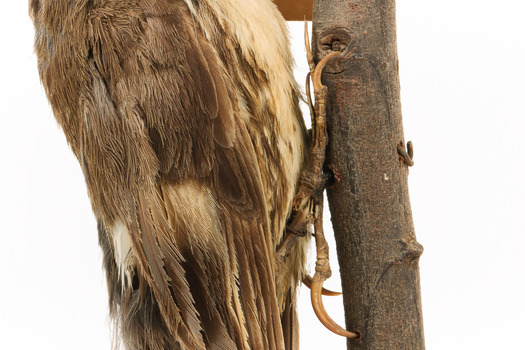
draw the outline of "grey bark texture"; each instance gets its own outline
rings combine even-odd
[[[408,167],[397,151],[398,146],[405,147],[401,113],[394,0],[314,0],[312,48],[316,62],[330,51],[342,51],[343,55],[332,60],[325,69],[322,81],[328,88],[327,119],[329,141],[327,152],[326,170],[334,173],[334,182],[327,192],[335,235],[342,282],[347,330],[358,330],[361,334],[360,340],[348,339],[348,349],[387,350],[406,349],[413,350],[424,349],[424,342],[419,270],[418,262],[424,248],[416,240],[408,191]]]

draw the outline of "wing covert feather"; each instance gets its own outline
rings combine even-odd
[[[213,345],[227,350],[233,346],[241,349],[283,349],[283,339],[275,291],[273,250],[259,164],[239,106],[239,94],[215,50],[193,23],[188,11],[176,3],[166,7],[165,13],[158,13],[159,9],[144,8],[144,18],[140,18],[143,35],[130,42],[137,44],[122,48],[118,59],[125,71],[118,80],[113,78],[111,66],[100,73],[109,85],[110,94],[121,117],[125,118],[132,113],[141,118],[158,161],[158,172],[154,178],[155,186],[145,184],[134,196],[136,203],[136,215],[131,218],[130,233],[141,277],[154,291],[162,316],[168,327],[180,337],[187,348],[198,349]],[[102,45],[111,43],[111,35],[119,35],[113,31],[96,38]],[[209,222],[198,215],[206,215],[215,218]]]
[[[35,46],[39,59],[39,71],[55,115],[83,169],[94,213],[99,221],[99,236],[105,255],[112,314],[118,314],[124,340],[130,347],[148,350],[183,349],[284,349],[284,342],[275,285],[274,236],[270,230],[268,200],[264,184],[277,177],[277,172],[269,176],[268,158],[275,158],[273,129],[265,129],[267,104],[264,100],[278,95],[288,102],[281,90],[294,90],[293,83],[273,94],[269,85],[246,92],[253,84],[269,84],[265,64],[255,70],[254,54],[247,44],[226,40],[219,46],[210,36],[188,9],[189,0],[121,1],[117,0],[47,1],[31,0],[30,9],[37,33]],[[249,38],[248,31],[241,33],[218,17],[224,16],[219,7],[241,5],[236,3],[213,4],[216,17],[209,19],[216,32],[226,28],[234,34]],[[246,101],[252,101],[257,110],[257,118],[250,114]],[[257,141],[254,128],[268,133]],[[261,51],[283,55],[280,49]],[[283,187],[283,180],[275,186]]]

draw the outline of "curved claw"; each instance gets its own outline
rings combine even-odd
[[[313,55],[311,51],[310,45],[310,41],[308,33],[308,26],[307,21],[304,21],[304,33],[305,45],[307,56],[307,61],[311,72],[314,70],[315,66],[313,59]]]
[[[306,78],[305,90],[307,101],[308,106],[310,111],[310,115],[313,116],[315,115],[314,105],[313,105],[311,93],[310,84],[311,73],[309,72],[308,71]]]
[[[312,305],[317,316],[321,323],[328,329],[334,333],[345,337],[352,338],[360,338],[360,332],[354,332],[348,331],[340,326],[334,321],[330,317],[327,313],[322,302],[322,286],[324,281],[318,278],[315,274],[312,279],[311,292],[311,299]]]
[[[322,287],[321,293],[322,295],[327,296],[338,296],[343,294],[340,292],[336,292],[323,288]],[[312,289],[312,285],[313,279],[311,276],[307,275],[303,278],[302,282],[307,288]]]
[[[314,91],[319,91],[322,85],[321,82],[321,75],[324,68],[330,59],[341,54],[341,52],[335,51],[324,56],[315,67],[313,71],[312,76],[311,78],[313,83],[314,89]]]

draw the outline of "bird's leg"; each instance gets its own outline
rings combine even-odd
[[[303,237],[308,234],[308,226],[311,220],[311,216],[310,199],[305,197],[305,192],[307,192],[303,186],[303,190],[296,196],[294,201],[300,209],[293,211],[292,217],[292,221],[287,225],[286,234],[277,251],[277,254],[283,262],[287,257],[299,237]],[[327,296],[336,296],[341,295],[341,293],[322,288],[321,293]],[[311,289],[313,278],[308,275],[303,278],[302,282],[309,288]],[[302,199],[306,199],[306,201],[302,201]]]
[[[322,324],[331,331],[339,335],[351,338],[359,338],[360,334],[359,332],[351,332],[338,325],[328,314],[322,302],[322,287],[325,280],[331,277],[331,271],[329,263],[329,247],[324,236],[322,218],[323,206],[322,205],[316,205],[314,214],[315,220],[314,226],[317,257],[316,262],[315,273],[312,279],[311,288],[311,300],[314,311]]]
[[[331,276],[331,271],[329,263],[328,245],[324,237],[322,217],[323,207],[323,192],[326,186],[326,180],[323,173],[323,168],[325,160],[325,154],[328,137],[326,127],[326,109],[327,87],[321,84],[321,74],[324,67],[330,59],[339,54],[339,52],[333,52],[323,57],[318,64],[314,65],[305,24],[305,36],[307,56],[311,71],[307,78],[307,92],[312,119],[312,132],[310,154],[310,165],[301,175],[298,192],[293,202],[292,220],[288,227],[288,234],[285,238],[279,250],[282,257],[286,256],[298,237],[297,232],[306,234],[308,227],[312,225],[314,229],[317,255],[315,273],[313,277],[304,284],[310,284],[312,305],[317,316],[323,325],[333,332],[346,337],[355,338],[360,336],[360,332],[351,332],[346,330],[331,319],[327,313],[322,302],[322,295],[327,293],[322,287],[325,280]],[[312,79],[316,104],[312,106],[309,88],[309,75]]]
[[[313,217],[317,257],[316,262],[315,273],[312,279],[311,290],[311,297],[312,305],[317,316],[323,325],[333,332],[346,337],[355,338],[360,337],[359,332],[351,332],[346,330],[331,319],[327,313],[322,302],[322,288],[324,281],[331,276],[331,272],[329,261],[328,245],[324,236],[322,216],[323,210],[323,187],[321,191],[314,194],[313,199],[314,205]],[[321,74],[324,67],[331,58],[340,53],[334,52],[323,57],[312,73],[312,78],[315,98],[314,115],[314,122],[312,126],[312,159],[316,180],[319,181],[323,178],[323,174],[322,170],[325,160],[326,147],[328,139],[326,127],[326,109],[327,87],[321,84]],[[323,180],[323,184],[327,183]]]
[[[325,188],[325,181],[322,170],[327,137],[324,125],[324,114],[320,121],[316,116],[316,111],[320,106],[316,103],[315,108],[311,100],[310,85],[310,77],[316,70],[309,44],[309,40],[307,30],[307,24],[305,21],[305,43],[310,71],[307,75],[306,82],[306,91],[310,112],[312,119],[312,128],[310,154],[310,163],[300,176],[298,183],[298,188],[297,193],[293,200],[292,205],[291,221],[287,224],[286,235],[277,251],[278,256],[283,260],[287,257],[292,247],[299,237],[304,236],[308,233],[308,228],[313,225],[313,220],[314,204],[312,198],[320,193],[322,195]],[[335,52],[326,56],[319,63],[317,67],[318,72],[322,71],[329,59],[337,54]],[[323,98],[316,93],[319,89],[314,85],[315,100],[320,99],[324,107],[326,99],[326,92],[325,90]],[[320,123],[320,127],[315,126],[318,119]],[[320,87],[320,74],[319,72],[318,77]]]

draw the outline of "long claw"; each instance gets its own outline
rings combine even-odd
[[[307,21],[304,21],[304,30],[305,44],[307,56],[307,60],[311,72],[314,70],[315,66],[313,59],[313,55],[311,51],[309,35],[308,34],[308,25]]]
[[[345,337],[352,338],[360,338],[360,332],[354,332],[348,331],[339,325],[334,321],[330,317],[324,307],[322,300],[322,286],[324,282],[315,275],[312,280],[311,291],[311,300],[314,311],[322,324],[328,329],[334,333]]]
[[[315,67],[313,71],[312,76],[311,78],[313,83],[314,89],[314,91],[318,91],[320,90],[322,85],[321,82],[321,75],[324,68],[330,59],[341,54],[341,52],[335,51],[332,52],[324,56]]]
[[[337,292],[326,289],[323,287],[321,291],[321,294],[325,296],[338,296],[342,294],[341,292]],[[312,289],[312,285],[313,279],[311,276],[307,275],[303,278],[302,282],[307,288]]]
[[[310,80],[311,74],[312,73],[308,72],[306,78],[305,91],[307,99],[307,101],[311,116],[315,116],[315,112],[314,107],[312,100],[310,85]]]

